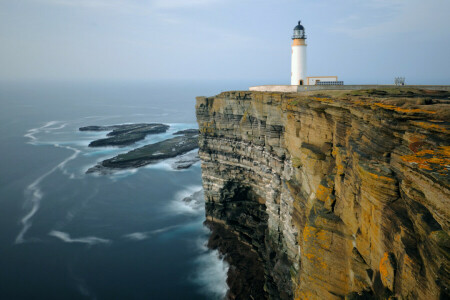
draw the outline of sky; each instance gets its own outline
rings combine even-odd
[[[298,20],[302,20],[307,36],[308,76],[336,75],[347,84],[370,84],[393,83],[395,76],[404,76],[408,84],[450,84],[450,1],[445,0],[250,0],[0,0],[0,80],[160,80],[250,80],[268,84],[290,84],[291,35]]]

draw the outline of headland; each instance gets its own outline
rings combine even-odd
[[[230,91],[211,97],[197,97],[196,110],[200,132],[199,148],[206,205],[207,224],[213,231],[209,245],[220,250],[231,265],[228,279],[230,299],[449,299],[450,293],[450,89],[428,89],[412,87],[341,88],[309,90],[305,92],[284,91]]]

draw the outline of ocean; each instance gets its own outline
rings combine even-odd
[[[136,169],[125,170],[106,175],[85,174],[86,170],[102,160],[144,145],[170,138],[174,131],[197,127],[195,116],[195,95],[211,96],[227,89],[247,89],[250,83],[240,82],[180,82],[155,81],[151,82],[95,82],[90,83],[50,82],[0,83],[0,299],[222,299],[227,291],[226,276],[228,266],[216,251],[210,251],[205,245],[210,232],[203,225],[205,218],[203,200],[200,196],[197,202],[187,202],[182,200],[202,189],[200,162],[185,170],[174,170],[168,160]],[[79,132],[78,127],[93,125],[108,125],[126,123],[164,123],[170,125],[169,132],[150,136],[134,145],[123,147],[89,148],[89,142],[105,136],[108,132]]]

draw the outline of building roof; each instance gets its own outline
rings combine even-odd
[[[304,30],[304,28],[301,24],[301,21],[298,21],[298,25],[296,26],[295,26],[294,30]]]

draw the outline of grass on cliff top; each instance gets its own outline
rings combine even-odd
[[[428,90],[413,88],[402,87],[400,88],[393,87],[391,88],[369,89],[361,90],[329,90],[311,91],[301,92],[302,95],[308,96],[312,95],[319,96],[339,97],[349,96],[376,98],[421,98],[444,99],[450,100],[450,92],[446,91]]]
[[[394,111],[398,113],[412,115],[418,114],[427,115],[434,120],[447,121],[450,119],[450,92],[444,91],[427,90],[410,88],[388,88],[384,89],[375,89],[352,91],[346,96],[352,99],[358,98],[364,102],[369,102],[374,107]]]
[[[370,107],[374,110],[383,109],[381,110],[393,111],[399,114],[406,115],[413,115],[420,118],[428,117],[432,121],[444,122],[447,123],[450,118],[450,92],[446,91],[425,90],[421,89],[404,87],[398,88],[394,87],[390,88],[359,90],[333,90],[311,91],[299,93],[291,93],[289,105],[296,105],[300,104],[302,98],[324,102],[332,103],[335,101],[343,101],[357,106]]]
[[[385,98],[388,97],[395,97],[418,98],[426,98],[428,97],[442,99],[449,99],[450,95],[450,92],[446,91],[430,90],[403,87],[399,88],[392,87],[392,88],[375,89],[359,90],[354,90],[346,93],[350,96],[364,96]]]

